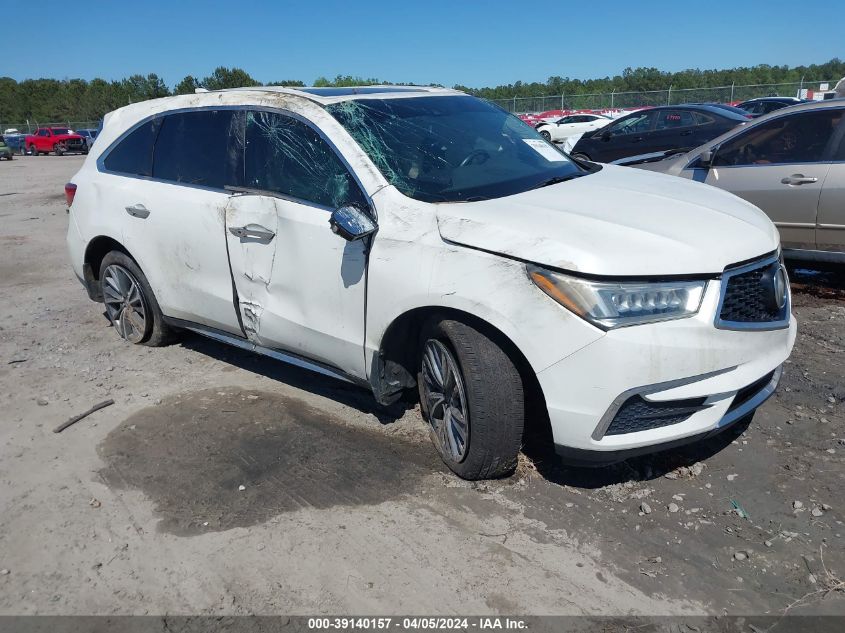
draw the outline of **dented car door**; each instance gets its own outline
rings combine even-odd
[[[365,198],[343,162],[325,140],[305,122],[279,112],[249,111],[246,115],[244,151],[244,186],[232,194],[226,209],[226,239],[244,334],[257,345],[289,351],[330,365],[355,376],[365,377],[364,352],[366,249],[365,242],[348,242],[333,234],[328,223],[333,210],[346,204],[367,205]]]

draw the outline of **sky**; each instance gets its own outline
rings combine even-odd
[[[310,84],[319,76],[351,75],[397,82],[432,83],[478,87],[545,80],[551,76],[587,79],[620,74],[625,67],[647,66],[670,72],[691,68],[725,68],[763,64],[796,66],[845,57],[845,1],[782,1],[638,2],[588,2],[437,0],[306,1],[264,0],[74,0],[5,0],[2,4],[5,37],[0,38],[0,75],[20,80],[30,78],[120,79],[133,74],[157,73],[171,87],[187,75],[206,76],[217,66],[240,67],[262,82],[298,79]],[[27,24],[37,24],[35,42],[24,36]]]

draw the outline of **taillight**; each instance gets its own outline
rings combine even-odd
[[[70,207],[74,200],[75,194],[77,189],[77,185],[69,182],[65,185],[64,189],[66,198],[67,206]]]

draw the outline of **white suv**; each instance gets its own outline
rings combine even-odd
[[[161,345],[178,329],[186,329],[368,387],[384,405],[418,386],[423,412],[443,460],[458,475],[471,479],[502,476],[514,470],[530,400],[548,417],[558,452],[571,460],[611,461],[697,439],[747,417],[772,393],[795,338],[788,283],[778,255],[778,233],[764,213],[733,195],[701,184],[625,168],[576,163],[519,120],[487,102],[451,90],[409,87],[359,88],[249,88],[171,97],[131,105],[109,114],[93,151],[66,189],[70,206],[68,242],[74,270],[94,300],[103,301],[117,333],[132,344]]]

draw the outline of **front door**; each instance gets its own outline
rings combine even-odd
[[[806,112],[776,118],[742,132],[725,142],[717,150],[705,182],[732,192],[764,210],[778,227],[783,245],[788,248],[816,249],[816,226],[820,195],[830,167],[827,153],[833,132],[841,117],[841,110],[811,110]]]
[[[259,345],[288,351],[327,364],[357,377],[366,378],[364,355],[367,240],[348,242],[331,232],[329,220],[333,209],[350,203],[364,208],[369,205],[349,170],[325,140],[305,122],[277,112],[249,111],[246,115],[244,166],[244,188],[230,197],[225,211],[226,237],[240,315],[247,338]]]

